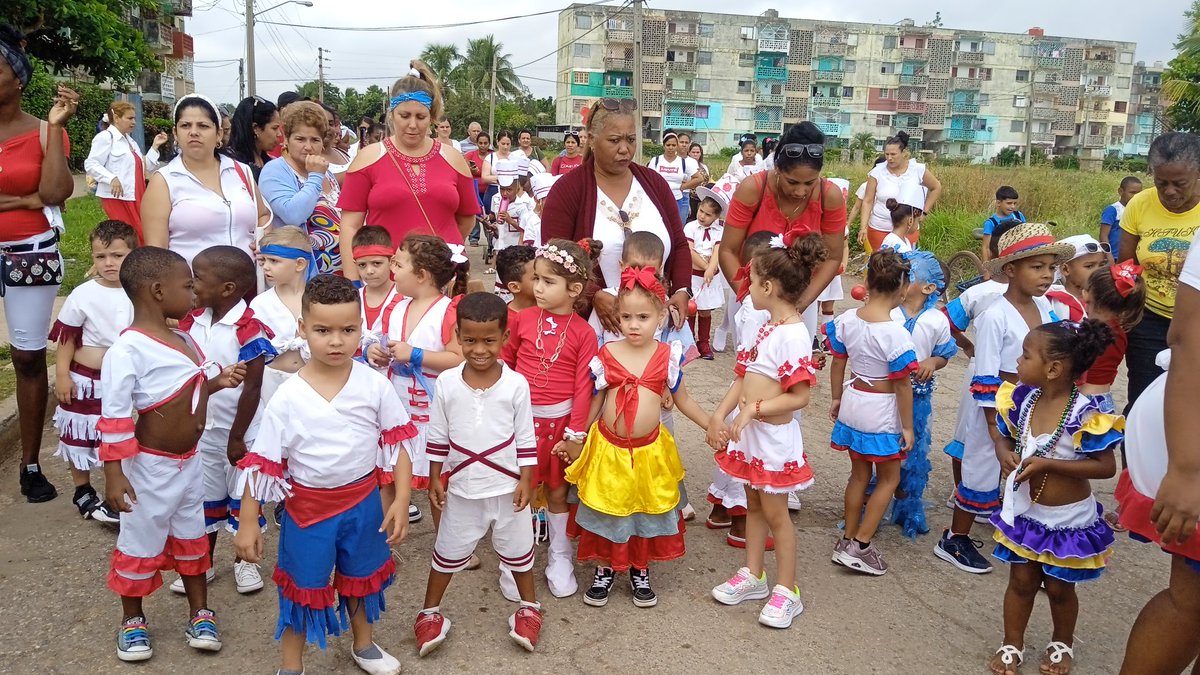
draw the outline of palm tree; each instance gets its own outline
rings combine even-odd
[[[466,52],[461,61],[453,70],[451,78],[456,87],[462,87],[474,96],[486,96],[491,89],[493,60],[496,67],[495,83],[497,94],[504,96],[515,96],[525,93],[526,89],[513,69],[511,55],[503,53],[503,44],[496,41],[494,36],[489,34],[481,38],[468,40]]]
[[[420,59],[425,62],[445,86],[451,73],[463,58],[455,44],[449,44],[431,43],[426,45],[420,55]]]
[[[1181,61],[1200,58],[1200,0],[1195,0],[1184,14],[1186,21],[1186,32],[1178,36],[1175,46],[1178,52],[1177,60]],[[1174,76],[1170,68],[1162,83],[1163,94],[1178,105],[1186,105],[1193,108],[1200,104],[1200,83]]]
[[[875,139],[872,133],[868,132],[858,132],[852,139],[849,145],[850,151],[862,151],[864,159],[874,152],[876,148]]]

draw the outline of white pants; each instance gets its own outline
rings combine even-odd
[[[456,573],[466,568],[477,545],[490,528],[492,532],[492,544],[503,566],[515,572],[529,571],[533,567],[534,553],[534,535],[532,527],[532,513],[528,505],[520,511],[513,511],[513,493],[478,499],[465,498],[448,492],[435,543],[432,564],[434,570],[444,573]]]

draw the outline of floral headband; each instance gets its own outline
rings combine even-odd
[[[579,274],[580,270],[578,264],[571,253],[554,245],[548,245],[542,247],[537,250],[536,257],[540,257],[561,265],[572,274]]]
[[[1135,263],[1131,259],[1109,267],[1116,289],[1122,298],[1128,298],[1131,293],[1136,289],[1136,283],[1143,273],[1143,268]]]
[[[666,292],[661,283],[654,268],[650,267],[635,267],[631,266],[624,269],[621,274],[620,290],[631,290],[636,287],[640,287],[648,291],[664,302],[667,298]]]

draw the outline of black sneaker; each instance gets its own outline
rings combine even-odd
[[[272,511],[272,515],[273,521],[276,527],[281,527],[285,506],[283,501],[281,501],[276,503]]]
[[[85,519],[90,518],[95,510],[103,503],[96,493],[94,489],[89,486],[77,489],[73,502],[76,506],[81,516]]]
[[[633,603],[636,607],[643,608],[654,607],[657,603],[657,597],[650,584],[650,578],[648,569],[640,569],[631,567],[629,572],[630,576],[630,587],[633,594]]]
[[[46,478],[35,463],[22,468],[20,472],[20,480],[21,494],[25,496],[30,503],[42,503],[54,499],[58,494],[55,488]]]
[[[99,505],[89,516],[94,520],[101,523],[119,525],[120,521],[120,512],[112,509],[106,502],[101,501]]]
[[[967,535],[953,535],[947,530],[939,540],[933,552],[936,556],[963,571],[974,574],[984,574],[992,571],[993,567],[978,551],[983,545],[982,541],[974,540]]]
[[[586,591],[583,599],[586,605],[597,607],[602,607],[606,605],[608,601],[610,592],[614,582],[614,569],[607,567],[597,567],[596,569],[591,587]]]

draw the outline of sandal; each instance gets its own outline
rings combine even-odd
[[[1071,658],[1073,662],[1075,656],[1072,647],[1060,641],[1050,641],[1046,647],[1046,653],[1051,664],[1057,665],[1062,663],[1064,659],[1064,655]],[[1049,672],[1043,668],[1038,669],[1042,673]]]
[[[724,522],[714,521],[710,516],[706,521],[705,525],[709,529],[726,529],[732,527],[732,520]]]
[[[1019,649],[1012,645],[1004,644],[993,655],[1000,655],[1000,663],[1004,666],[1004,670],[1000,672],[1016,669],[1010,667],[1014,666],[1018,667],[1022,665],[1024,660],[1024,654],[1022,649]],[[993,672],[997,672],[993,667]]]
[[[1122,533],[1127,531],[1127,528],[1120,524],[1119,519],[1119,511],[1111,511],[1105,513],[1103,517],[1105,521],[1114,532]]]
[[[731,534],[727,534],[726,541],[728,545],[735,548],[744,549],[746,548],[746,541],[744,537],[739,537]],[[774,537],[768,536],[766,541],[765,548],[766,551],[774,551],[775,547]]]

